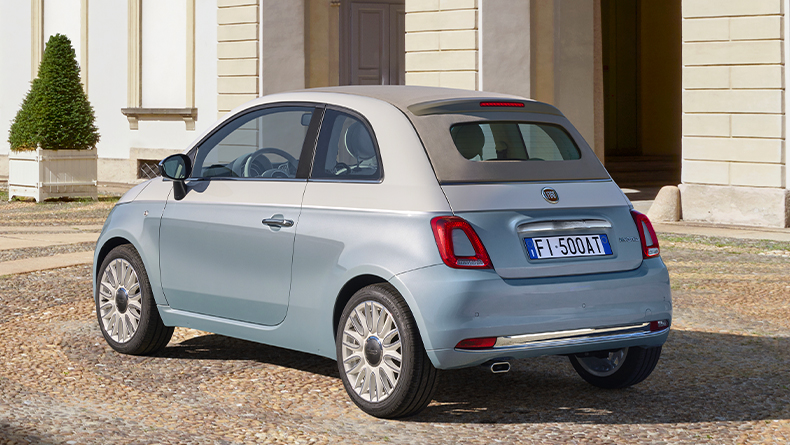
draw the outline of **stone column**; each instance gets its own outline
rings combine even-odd
[[[785,99],[783,83],[783,66],[787,57],[782,45],[783,33],[782,0],[741,1],[737,0],[682,0],[683,116],[683,154],[681,196],[683,219],[689,221],[781,227],[787,227],[789,222],[785,158]]]
[[[261,95],[265,95],[285,91],[305,88],[306,81],[305,60],[305,0],[262,0],[262,14],[261,70],[262,75],[261,86]]]

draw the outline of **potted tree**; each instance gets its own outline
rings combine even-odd
[[[57,34],[48,39],[38,72],[9,130],[9,140],[11,151],[9,157],[9,198],[27,196],[39,201],[48,198],[70,196],[85,196],[97,199],[97,156],[95,147],[99,137],[93,109],[80,83],[79,68],[71,42],[65,35]]]

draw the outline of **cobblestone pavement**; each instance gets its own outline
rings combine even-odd
[[[416,417],[395,421],[379,420],[365,415],[348,400],[332,360],[181,328],[163,353],[154,357],[134,357],[117,354],[103,342],[93,310],[89,265],[0,277],[0,444],[28,444],[184,443],[188,444],[303,443],[784,443],[790,442],[790,267],[789,244],[674,236],[661,237],[664,258],[670,270],[675,304],[675,322],[658,367],[647,381],[629,389],[614,391],[597,390],[578,378],[565,357],[549,357],[517,361],[509,373],[498,376],[479,368],[440,373],[440,385],[430,406]],[[48,224],[48,218],[35,219],[20,209],[15,220]],[[78,217],[91,225],[108,209],[85,209],[97,217]]]

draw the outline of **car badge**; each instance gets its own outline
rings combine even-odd
[[[558,194],[556,190],[552,188],[547,187],[542,189],[541,193],[544,199],[548,202],[554,204],[558,203],[559,199],[559,198]]]

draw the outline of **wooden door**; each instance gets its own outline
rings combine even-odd
[[[344,3],[341,19],[341,58],[341,84],[378,85],[405,84],[405,8],[402,0],[392,1],[369,1],[349,1]]]

